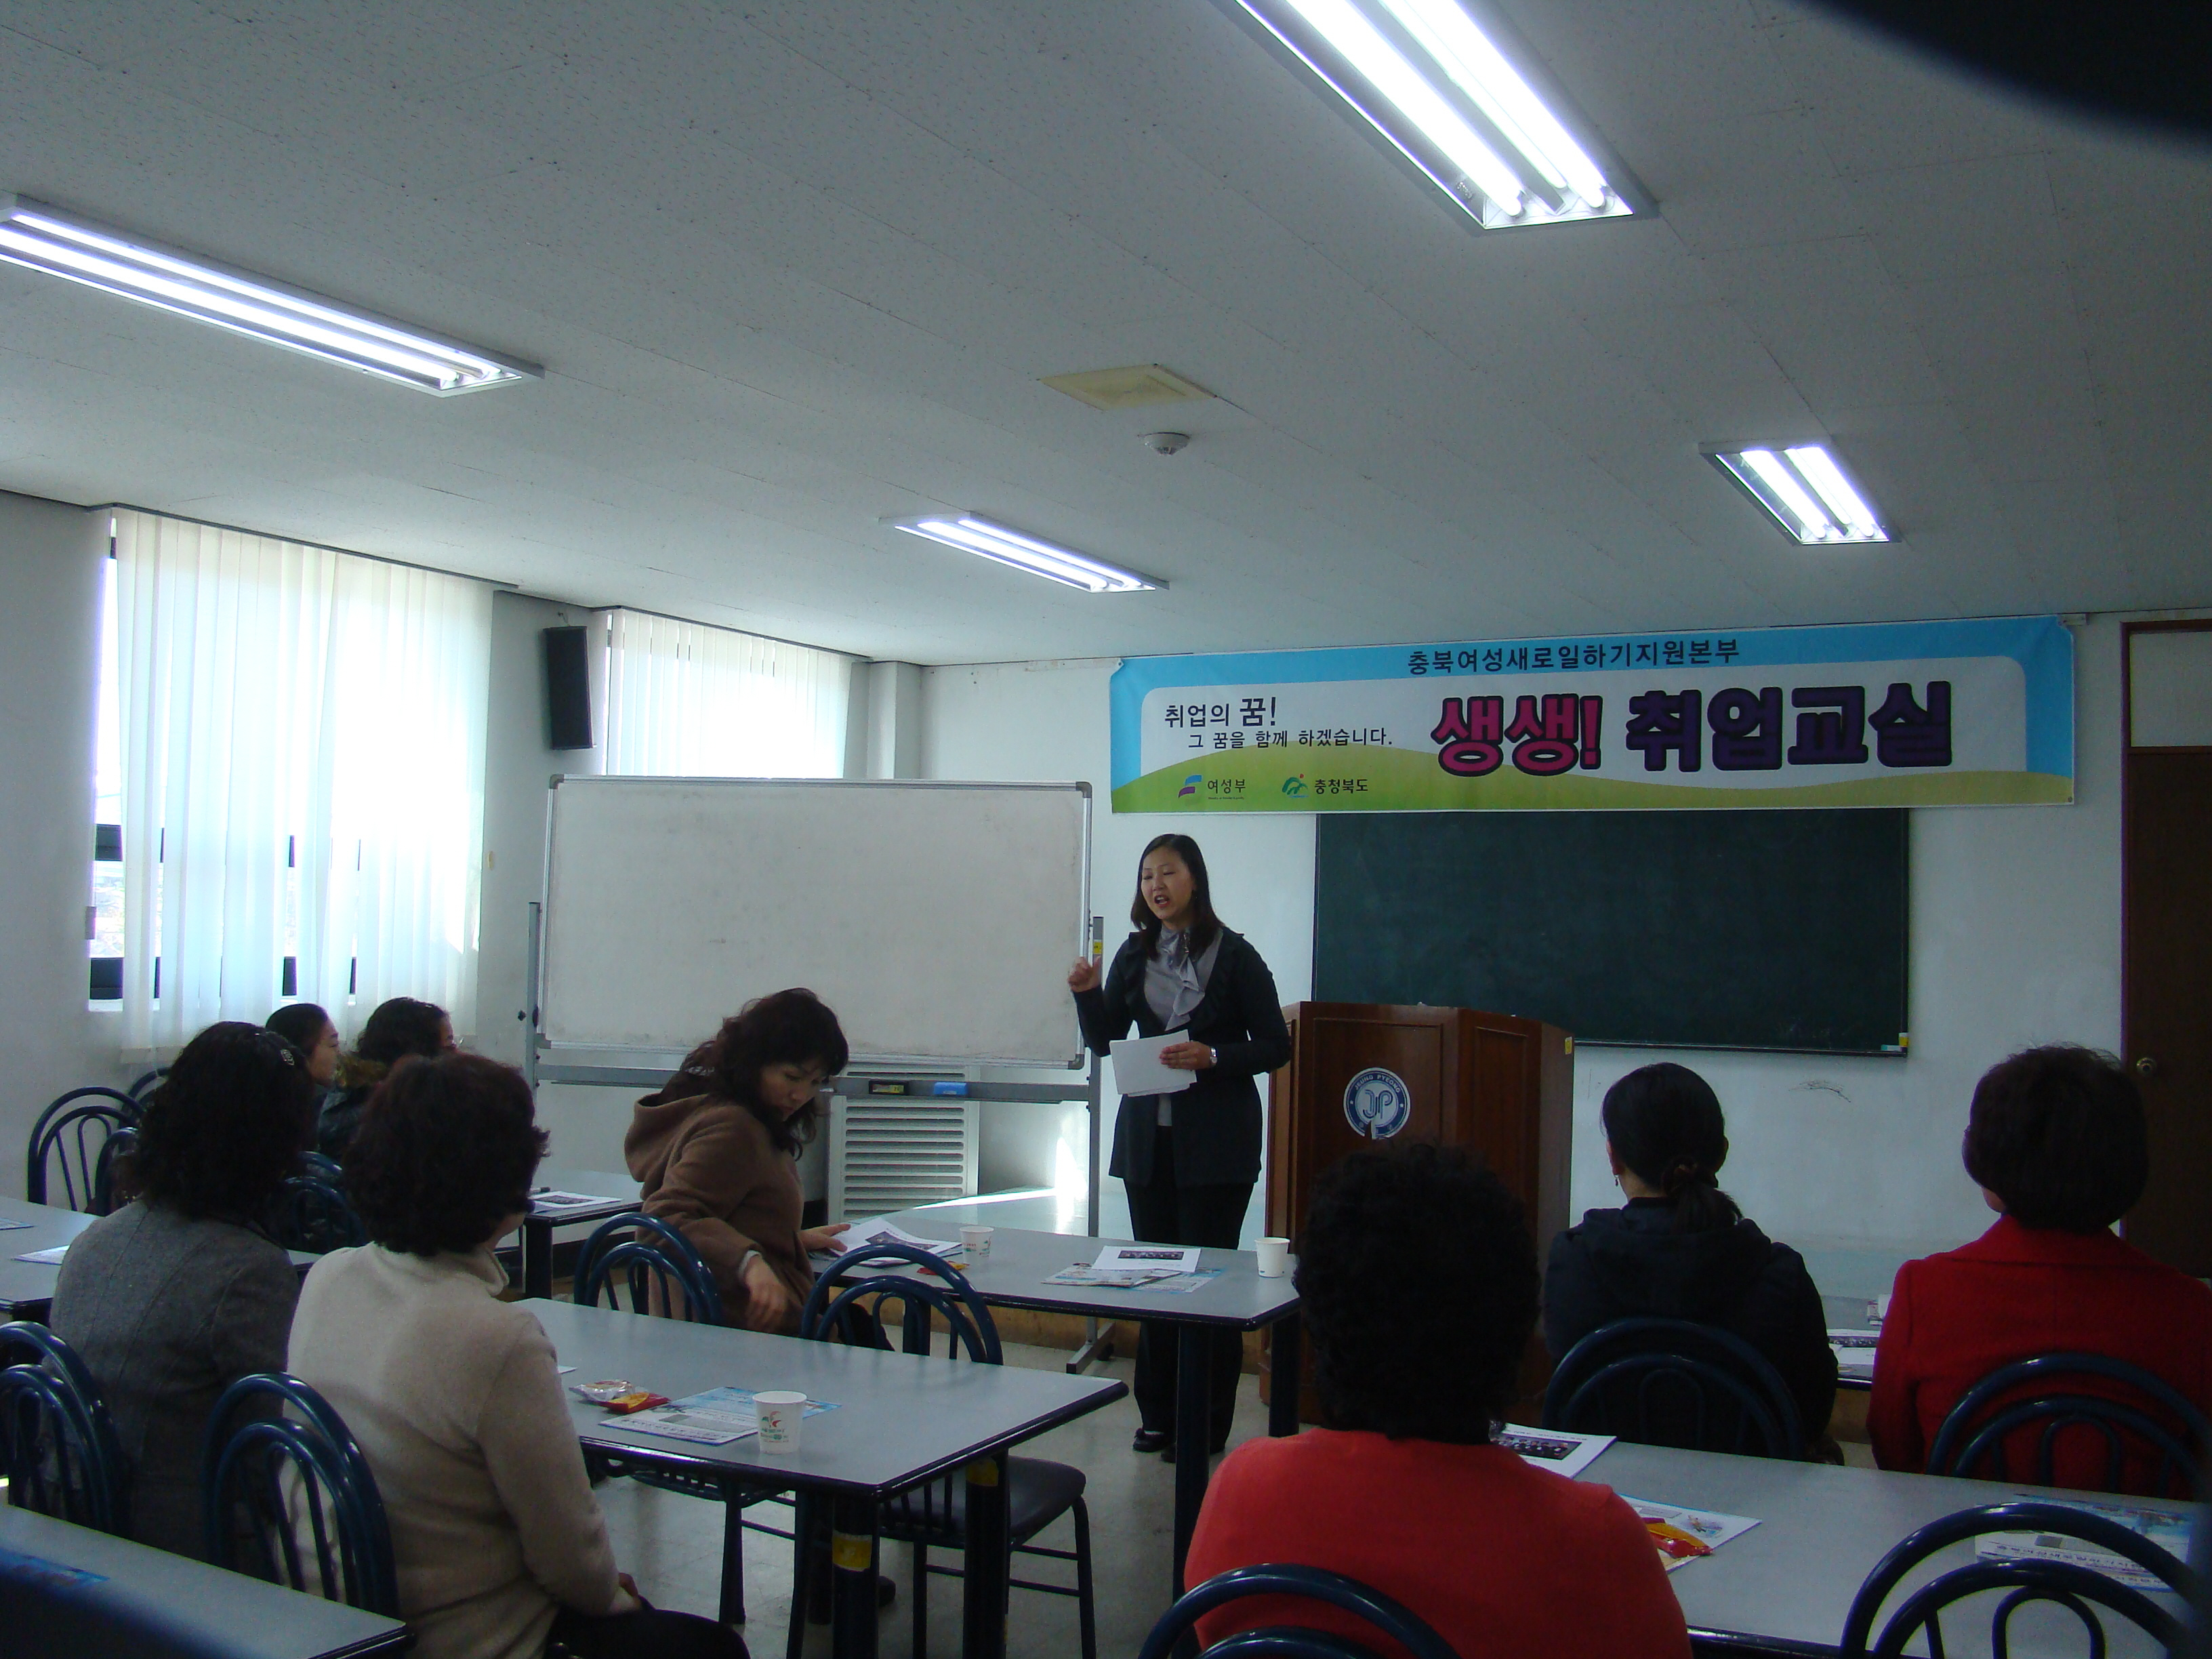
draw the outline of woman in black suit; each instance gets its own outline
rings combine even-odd
[[[1170,833],[1154,838],[1143,853],[1131,915],[1135,927],[1102,980],[1095,963],[1079,960],[1069,975],[1087,1043],[1102,1054],[1134,1024],[1142,1037],[1186,1032],[1162,1052],[1164,1065],[1197,1073],[1188,1090],[1169,1095],[1125,1097],[1117,1120],[1110,1173],[1124,1181],[1134,1235],[1141,1241],[1236,1249],[1261,1160],[1262,1115],[1255,1076],[1287,1064],[1291,1045],[1271,972],[1249,940],[1222,926],[1212,908],[1205,860],[1194,840]],[[1134,1385],[1142,1425],[1133,1443],[1138,1452],[1169,1451],[1172,1443],[1178,1340],[1176,1327],[1147,1322],[1142,1326]],[[1243,1346],[1234,1333],[1213,1335],[1211,1449],[1224,1449],[1233,1413]]]

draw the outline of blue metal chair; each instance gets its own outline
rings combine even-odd
[[[160,1066],[150,1069],[140,1075],[129,1087],[127,1094],[131,1100],[143,1105],[149,1096],[167,1077],[170,1068],[167,1066]]]
[[[1342,1574],[1315,1567],[1293,1565],[1257,1565],[1226,1571],[1187,1591],[1157,1623],[1140,1650],[1139,1659],[1167,1659],[1194,1630],[1199,1618],[1231,1601],[1254,1596],[1291,1596],[1322,1603],[1359,1617],[1403,1646],[1416,1659],[1459,1659],[1449,1644],[1422,1619],[1394,1600]],[[1293,1659],[1372,1659],[1369,1650],[1333,1633],[1305,1626],[1282,1624],[1239,1632],[1205,1650],[1209,1659],[1258,1659],[1259,1656],[1285,1656]]]
[[[204,1521],[208,1558],[217,1565],[390,1617],[399,1617],[392,1546],[380,1494],[368,1464],[340,1416],[317,1391],[294,1376],[264,1372],[240,1378],[224,1391],[210,1416],[203,1460]]]
[[[276,1242],[287,1249],[320,1255],[339,1249],[362,1246],[368,1242],[365,1228],[343,1193],[336,1185],[318,1177],[302,1176],[288,1178],[280,1190],[270,1227]]]
[[[2081,1487],[2079,1478],[2057,1479],[2056,1454],[2061,1436],[2074,1429],[2100,1437],[2106,1451],[2106,1492],[2202,1498],[2205,1496],[2203,1462],[2212,1449],[2212,1425],[2192,1402],[2157,1376],[2130,1364],[2096,1354],[2064,1352],[2034,1357],[2002,1366],[1978,1382],[1948,1413],[1929,1453],[1927,1474]],[[2068,1378],[2100,1378],[2121,1385],[2142,1403],[2075,1390],[2047,1391],[2049,1384]],[[2138,1491],[2124,1479],[2130,1449],[2148,1453],[2157,1461],[2156,1481],[2148,1491]],[[2032,1473],[2016,1472],[2008,1452],[2022,1430],[2042,1425]]]
[[[574,1268],[572,1297],[578,1306],[597,1306],[603,1293],[610,1308],[623,1311],[622,1290],[628,1288],[629,1312],[679,1317],[693,1322],[726,1323],[721,1298],[710,1269],[688,1238],[672,1224],[640,1212],[617,1216],[593,1231],[580,1251]]]
[[[2196,1587],[2196,1576],[2185,1564],[2116,1521],[2061,1504],[2026,1500],[1966,1510],[1923,1526],[1888,1552],[1865,1580],[1847,1615],[1839,1651],[1847,1659],[1898,1656],[1925,1628],[1929,1651],[1940,1658],[1946,1651],[1940,1620],[1942,1611],[1956,1602],[1986,1591],[2007,1590],[1991,1614],[1991,1653],[2001,1659],[2008,1653],[2009,1621],[2019,1607],[2038,1601],[2055,1603],[2076,1614],[2085,1627],[2092,1655],[2101,1657],[2107,1645],[2102,1623],[2088,1605],[2094,1602],[2130,1620],[2153,1636],[2162,1650],[2171,1648],[2180,1634],[2180,1621],[2143,1593],[2087,1567],[2051,1561],[1978,1559],[1932,1579],[1909,1595],[1869,1646],[1875,1621],[1899,1583],[1924,1559],[1954,1543],[1993,1533],[2025,1532],[2075,1539],[2134,1562],[2186,1598]]]
[[[930,1252],[888,1242],[854,1251],[818,1278],[802,1311],[799,1334],[803,1340],[841,1340],[863,1346],[890,1346],[883,1309],[892,1300],[901,1303],[900,1351],[927,1357],[939,1322],[947,1334],[947,1357],[995,1365],[1002,1362],[1002,1346],[988,1309],[962,1273]],[[1082,1659],[1097,1659],[1095,1597],[1085,1475],[1079,1468],[1042,1460],[1009,1456],[1005,1462],[1009,1541],[1014,1552],[1073,1562],[1077,1579],[1074,1588],[1010,1577],[1011,1587],[1075,1598],[1078,1602]],[[956,1474],[930,1481],[886,1503],[879,1513],[879,1536],[912,1547],[914,1565],[911,1604],[913,1659],[927,1659],[927,1584],[930,1573],[958,1578],[963,1571],[929,1564],[931,1547],[965,1550],[967,1480]],[[819,1568],[813,1551],[798,1552],[791,1632],[792,1654],[795,1659],[810,1572]],[[1071,1551],[1036,1545],[1030,1540],[1065,1514],[1072,1517],[1075,1547]],[[921,1268],[933,1279],[879,1271],[894,1259]],[[801,1501],[800,1534],[813,1535],[811,1504]]]
[[[337,1162],[319,1152],[307,1151],[300,1155],[300,1171],[302,1176],[325,1182],[335,1187],[342,1185],[343,1170]]]
[[[66,1342],[40,1324],[17,1321],[0,1327],[0,1360],[14,1361],[0,1372],[0,1473],[5,1473],[9,1504],[117,1535],[129,1535],[127,1469],[113,1425],[88,1369]]]
[[[1560,1360],[1546,1393],[1543,1427],[1613,1435],[1632,1443],[1788,1459],[1802,1457],[1805,1440],[1794,1401],[1774,1366],[1748,1344],[1724,1330],[1683,1321],[1639,1317],[1609,1323],[1583,1339]]]
[[[112,1176],[112,1158],[104,1158],[107,1140],[120,1130],[136,1130],[140,1119],[139,1105],[124,1092],[96,1085],[69,1091],[49,1105],[33,1125],[27,1156],[26,1197],[32,1203],[49,1202],[48,1161],[58,1155],[64,1207],[88,1213],[106,1213],[99,1206],[102,1173]]]

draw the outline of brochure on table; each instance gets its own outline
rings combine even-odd
[[[1880,1331],[1869,1329],[1830,1329],[1827,1334],[1830,1346],[1840,1374],[1844,1377],[1855,1380],[1870,1380],[1874,1371],[1875,1352],[1880,1338]]]
[[[2099,1548],[2087,1540],[2057,1533],[2018,1532],[1983,1534],[1977,1541],[1978,1555],[1991,1559],[2031,1559],[2064,1563],[2086,1567],[2141,1590],[2162,1590],[2169,1588],[2164,1582],[2129,1559]],[[2022,1492],[2014,1495],[2018,1500],[2054,1504],[2118,1522],[2184,1562],[2189,1559],[2193,1528],[2187,1516],[2146,1508],[2052,1498],[2047,1493]]]
[[[537,1212],[556,1215],[563,1212],[628,1201],[608,1196],[546,1189],[531,1194],[531,1208]]]
[[[1527,1462],[1570,1479],[1575,1478],[1616,1441],[1613,1436],[1534,1428],[1509,1423],[1504,1425],[1494,1443],[1517,1454]]]
[[[612,1419],[623,1426],[659,1437],[708,1444],[725,1444],[758,1432],[754,1390],[724,1386],[672,1401],[669,1406],[647,1409]],[[805,1406],[805,1416],[811,1417],[836,1408],[836,1403],[809,1400]]]
[[[1667,1571],[1671,1572],[1715,1550],[1760,1523],[1758,1519],[1701,1510],[1636,1498],[1623,1493],[1621,1497],[1644,1522]]]
[[[961,1247],[955,1242],[926,1239],[906,1232],[884,1218],[878,1218],[853,1224],[846,1233],[838,1236],[837,1241],[842,1258],[851,1259],[871,1245],[890,1243],[926,1251],[943,1258],[958,1255]],[[884,1256],[874,1259],[885,1266],[906,1266],[902,1257]]]

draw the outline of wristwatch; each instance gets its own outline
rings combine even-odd
[[[1210,1066],[1218,1066],[1218,1060],[1217,1049],[1209,1045],[1208,1051]]]

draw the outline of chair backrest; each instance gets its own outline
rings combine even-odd
[[[1187,1591],[1154,1626],[1140,1652],[1139,1659],[1167,1659],[1202,1616],[1233,1601],[1255,1596],[1292,1596],[1322,1603],[1354,1615],[1407,1649],[1413,1659],[1457,1659],[1450,1645],[1421,1618],[1394,1600],[1345,1575],[1310,1566],[1273,1563],[1242,1567],[1218,1575]],[[1272,1626],[1237,1633],[1205,1650],[1210,1656],[1278,1654],[1319,1658],[1365,1651],[1349,1641],[1294,1626]]]
[[[1581,1340],[1559,1364],[1546,1393],[1544,1427],[1614,1435],[1629,1442],[1781,1458],[1802,1457],[1805,1440],[1794,1401],[1772,1364],[1742,1340],[1717,1328],[1671,1319],[1632,1318],[1605,1326]]]
[[[2069,1537],[2132,1561],[2186,1597],[2196,1577],[2179,1559],[2112,1519],[2056,1503],[2022,1501],[1960,1511],[1920,1528],[1889,1551],[1865,1580],[1847,1615],[1839,1652],[1847,1659],[1898,1655],[1925,1627],[1929,1652],[1948,1652],[1939,1619],[1945,1607],[1985,1591],[2006,1590],[1991,1613],[1991,1653],[2001,1657],[2008,1651],[2009,1620],[2020,1607],[2040,1601],[2063,1605],[2082,1620],[2093,1655],[2106,1650],[2106,1632],[2090,1602],[2119,1613],[2152,1635],[2163,1650],[2171,1647],[2181,1632],[2179,1620],[2142,1592],[2086,1566],[2042,1559],[1978,1559],[1927,1582],[1909,1595],[1869,1647],[1875,1620],[1899,1583],[1925,1559],[1955,1543],[1993,1533],[2022,1533]]]
[[[129,1086],[127,1096],[134,1102],[143,1104],[146,1098],[167,1076],[170,1068],[166,1066],[158,1066],[143,1073]]]
[[[609,1308],[623,1309],[622,1290],[628,1288],[628,1311],[679,1317],[694,1322],[724,1323],[723,1304],[711,1271],[689,1239],[672,1224],[640,1212],[614,1218],[593,1231],[580,1251],[574,1271],[572,1297],[576,1305],[596,1306],[604,1292]]]
[[[204,1525],[208,1557],[217,1565],[390,1617],[398,1617],[396,1575],[388,1524],[379,1490],[365,1457],[337,1413],[311,1386],[287,1374],[264,1373],[242,1377],[226,1389],[211,1414],[203,1457]]]
[[[343,1168],[334,1160],[319,1152],[308,1151],[301,1153],[300,1158],[300,1172],[304,1176],[325,1182],[333,1186],[339,1186],[343,1178]]]
[[[95,1206],[105,1142],[118,1130],[137,1127],[140,1115],[137,1103],[121,1091],[93,1085],[70,1091],[52,1102],[33,1125],[27,1155],[26,1198],[33,1203],[49,1203],[49,1159],[58,1162],[61,1180],[60,1198],[65,1208],[102,1214]]]
[[[1928,1474],[2203,1499],[2204,1459],[2212,1452],[2212,1425],[2191,1401],[2158,1376],[2132,1364],[2095,1354],[2062,1352],[2039,1356],[2004,1365],[1982,1379],[1948,1413],[1929,1453]],[[2087,1482],[2077,1462],[2059,1479],[2057,1454],[2068,1435],[2089,1438],[2105,1451],[2105,1477],[2100,1486]],[[2067,1379],[2115,1384],[2111,1394],[2094,1394],[2061,1386]],[[2016,1468],[2013,1457],[2032,1441],[2034,1456]],[[2148,1479],[2130,1480],[2130,1463],[2153,1470]]]
[[[889,1346],[881,1311],[884,1301],[896,1299],[902,1306],[901,1348],[905,1352],[926,1355],[932,1351],[933,1314],[942,1319],[948,1331],[948,1352],[955,1357],[963,1350],[975,1362],[999,1364],[1004,1357],[994,1318],[965,1276],[934,1254],[915,1247],[885,1242],[854,1251],[818,1277],[802,1310],[799,1334],[803,1339],[842,1340]],[[913,1263],[937,1279],[880,1272],[881,1266],[894,1260]],[[857,1277],[872,1267],[878,1270],[870,1277]]]
[[[276,1243],[288,1249],[319,1255],[368,1243],[365,1229],[343,1193],[336,1185],[319,1177],[303,1176],[287,1178],[278,1195],[270,1229]]]
[[[117,1535],[129,1534],[127,1468],[113,1425],[88,1369],[67,1344],[42,1325],[19,1321],[0,1327],[0,1361],[9,1362],[0,1375],[0,1474],[6,1475],[9,1504]]]

